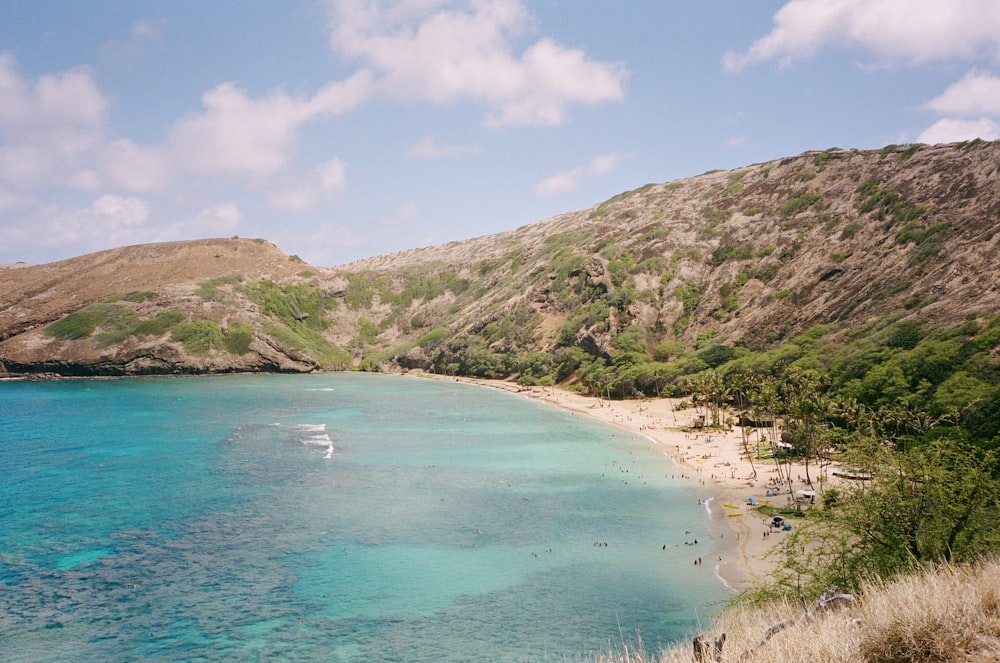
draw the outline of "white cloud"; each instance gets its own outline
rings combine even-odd
[[[157,192],[192,177],[214,176],[256,178],[271,176],[285,168],[294,155],[301,127],[311,120],[352,110],[369,98],[372,88],[370,75],[363,71],[346,80],[327,84],[310,97],[291,96],[279,90],[254,99],[232,82],[221,84],[202,94],[203,110],[174,121],[165,144],[142,146],[128,139],[108,137],[108,103],[87,69],[76,69],[28,80],[17,71],[11,54],[0,56],[0,146],[0,176],[6,185],[26,189],[60,187],[88,191],[110,188],[134,192]]]
[[[926,107],[940,114],[945,115],[973,116],[978,115],[1000,115],[1000,77],[994,76],[988,73],[975,70],[969,72],[961,79],[947,88],[944,93],[927,103]]]
[[[233,82],[220,84],[202,95],[203,110],[172,123],[167,142],[158,146],[140,146],[124,139],[108,142],[101,151],[100,166],[107,184],[133,191],[158,190],[189,177],[213,176],[258,179],[277,175],[286,168],[295,154],[299,135],[305,123],[321,117],[346,113],[367,100],[371,93],[370,77],[364,71],[346,80],[327,84],[310,97],[294,97],[278,90],[259,98],[251,98]]]
[[[611,172],[616,168],[618,163],[625,158],[621,155],[615,154],[605,154],[597,157],[591,160],[587,168],[589,174],[599,175]]]
[[[607,154],[593,158],[587,165],[574,168],[551,176],[536,184],[535,189],[537,195],[544,196],[550,196],[568,192],[576,189],[581,178],[585,176],[598,176],[612,172],[620,161],[624,159],[624,155],[612,154]]]
[[[550,196],[568,192],[573,190],[577,187],[579,178],[584,174],[584,167],[578,167],[571,170],[558,173],[547,178],[538,183],[535,188],[536,194],[543,196]]]
[[[774,15],[772,32],[754,42],[745,53],[728,52],[722,60],[727,71],[738,71],[750,65],[767,60],[777,60],[786,66],[796,59],[806,58],[827,47],[858,47],[873,54],[884,62],[916,64],[956,58],[997,57],[1000,53],[1000,2],[989,0],[790,0]]]
[[[4,99],[0,106],[0,129],[11,139],[21,138],[26,135],[49,134],[54,131],[60,134],[83,132],[89,133],[101,129],[106,121],[108,102],[100,92],[89,71],[85,68],[71,69],[57,74],[43,75],[35,82],[28,81],[16,71],[15,60],[12,54],[3,52],[0,56],[0,98]]]
[[[940,95],[925,104],[926,108],[943,116],[919,135],[918,141],[932,144],[954,142],[977,138],[992,140],[1000,139],[1000,78],[989,73],[973,70],[951,85]]]
[[[290,172],[303,128],[309,122],[351,111],[368,99],[374,90],[370,72],[362,71],[345,80],[326,84],[311,95],[291,95],[279,90],[255,97],[233,83],[224,83],[204,92],[201,109],[170,124],[165,141],[147,146],[114,134],[109,121],[109,104],[88,68],[78,68],[32,78],[21,75],[11,54],[0,54],[0,207],[6,212],[0,220],[0,246],[24,252],[31,247],[70,249],[74,253],[122,244],[231,233],[244,220],[241,210],[232,203],[206,206],[206,200],[216,196],[220,188],[235,186],[260,196],[272,192],[271,203],[284,210],[309,210],[339,193],[346,184],[344,163],[336,158],[315,166],[304,175],[293,180]],[[155,26],[136,24],[135,38],[155,39]],[[91,202],[80,204],[45,202],[72,198],[81,192],[89,193]],[[161,212],[156,224],[150,223],[154,204]]]
[[[130,244],[142,237],[151,214],[150,205],[143,199],[110,195],[103,195],[93,200],[88,207],[72,209],[52,204],[38,206],[29,211],[22,223],[0,227],[0,241],[8,242],[24,251],[31,247],[59,248],[70,249],[78,255],[97,249]]]
[[[150,206],[146,201],[137,198],[112,195],[102,195],[92,203],[89,214],[84,215],[85,222],[92,222],[105,231],[138,226],[143,224],[150,216]]]
[[[564,47],[545,37],[517,54],[514,41],[531,25],[530,15],[520,0],[472,0],[458,4],[436,0],[414,0],[391,3],[378,0],[332,0],[331,47],[346,56],[356,58],[380,75],[384,90],[395,98],[445,104],[470,99],[480,101],[490,109],[485,121],[489,125],[560,125],[565,119],[567,107],[574,104],[591,104],[623,100],[625,72],[621,65],[593,61],[581,50]]]
[[[163,21],[154,19],[141,19],[134,22],[132,27],[131,36],[133,40],[141,42],[157,42],[161,40],[162,33]]]
[[[747,145],[748,141],[748,137],[741,135],[731,136],[731,137],[727,139],[726,144],[727,148],[732,149],[738,149],[743,147]]]
[[[480,147],[475,145],[444,144],[431,137],[427,137],[410,147],[406,152],[406,156],[417,158],[442,158],[475,154],[480,151]]]
[[[307,176],[297,177],[272,195],[271,200],[273,206],[279,209],[295,212],[303,212],[313,210],[322,202],[331,198],[346,187],[346,164],[337,158],[316,166]]]
[[[986,140],[995,140],[1000,139],[1000,123],[990,118],[983,118],[968,120],[964,119],[942,118],[926,129],[920,134],[917,140],[922,143],[934,144],[955,142],[978,138]]]
[[[224,83],[206,92],[202,98],[205,110],[177,121],[171,129],[169,143],[170,159],[184,170],[199,174],[259,176],[271,175],[286,166],[293,153],[300,128],[307,121],[325,115],[342,113],[355,107],[368,98],[367,75],[361,74],[343,82],[327,85],[311,98],[291,97],[281,91],[275,91],[259,99],[250,98],[232,82]]]
[[[300,232],[288,226],[274,236],[276,243],[288,253],[298,255],[310,264],[329,266],[343,263],[348,255],[357,255],[359,247],[370,245],[384,249],[384,244],[378,245],[387,237],[403,237],[410,229],[418,215],[418,206],[412,202],[407,202],[394,209],[387,217],[372,219],[361,226],[333,223],[324,223],[305,232]],[[422,243],[405,240],[406,247],[422,246]]]
[[[18,72],[12,54],[0,54],[0,136],[0,178],[8,186],[27,189],[39,186],[72,186],[72,182],[92,182],[92,176],[80,172],[80,164],[90,157],[103,140],[109,104],[96,85],[89,70],[81,68],[43,76],[33,81],[25,78]]]
[[[160,190],[167,185],[171,177],[169,167],[163,148],[139,146],[127,139],[117,139],[105,143],[96,158],[98,169],[102,173],[104,185],[134,192],[150,192]]]
[[[195,222],[197,235],[227,235],[237,228],[243,219],[242,213],[238,205],[233,202],[226,202],[207,207],[197,214]]]

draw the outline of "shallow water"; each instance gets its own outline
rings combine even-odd
[[[699,492],[647,440],[515,395],[456,383],[358,374],[257,376],[0,383],[0,651],[6,661],[549,661],[572,659],[638,638],[650,651],[692,634],[728,595],[708,566],[693,566],[693,559],[715,553]]]

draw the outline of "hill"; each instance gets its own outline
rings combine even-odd
[[[309,371],[359,367],[371,370],[421,369],[536,382],[570,382],[623,395],[664,388],[678,378],[753,353],[768,352],[807,333],[830,342],[908,329],[922,338],[934,330],[964,327],[967,335],[983,330],[1000,311],[1000,239],[1000,143],[973,141],[943,146],[893,146],[871,151],[830,149],[661,184],[648,184],[586,209],[495,235],[369,259],[332,269],[308,266],[261,240],[205,240],[122,248],[46,265],[0,270],[0,374],[108,375],[242,371]],[[658,374],[623,378],[620,369],[626,359],[631,370],[641,363]]]
[[[312,360],[300,361],[293,355],[275,348],[267,335],[254,335],[245,352],[226,351],[223,331],[258,321],[259,313],[246,299],[228,301],[218,295],[218,287],[245,279],[266,283],[281,284],[300,281],[307,267],[301,261],[288,257],[267,241],[236,238],[165,243],[119,248],[40,266],[22,266],[0,270],[0,367],[15,374],[104,375],[219,372],[246,370],[307,371],[316,366]],[[205,331],[210,345],[200,349],[198,337],[187,343],[174,337],[180,324],[191,325],[200,321],[211,323]]]

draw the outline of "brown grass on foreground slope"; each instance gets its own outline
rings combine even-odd
[[[1000,660],[1000,560],[962,567],[945,567],[920,573],[891,582],[874,582],[858,595],[853,606],[835,608],[818,615],[814,612],[815,599],[806,606],[814,614],[806,617],[803,605],[781,602],[758,607],[734,607],[724,611],[715,624],[702,637],[713,642],[722,632],[727,636],[719,662],[770,663],[777,661],[804,661],[830,663],[959,663],[981,663]],[[599,658],[599,663],[687,663],[695,659],[691,642],[654,656],[634,648]],[[765,637],[773,625],[786,620],[792,623],[770,637]]]

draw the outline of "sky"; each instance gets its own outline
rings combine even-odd
[[[1000,138],[1000,2],[993,0],[281,0],[8,0],[0,4],[0,263],[45,263],[124,245],[212,237],[260,237],[316,266],[336,266],[353,260],[500,232],[594,205],[625,190],[821,149]]]

